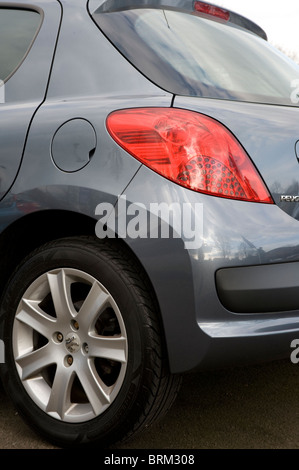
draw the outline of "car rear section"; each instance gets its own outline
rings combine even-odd
[[[177,11],[165,2],[159,2],[156,9],[150,9],[146,2],[136,2],[136,7],[126,8],[116,2],[107,2],[94,11],[93,17],[103,32],[132,64],[155,84],[174,95],[172,113],[167,124],[179,142],[188,148],[189,156],[182,158],[184,169],[176,167],[176,179],[165,170],[161,161],[156,165],[124,136],[130,133],[129,115],[123,128],[120,120],[114,124],[119,133],[114,139],[129,152],[145,163],[126,190],[126,196],[131,201],[162,203],[166,200],[202,205],[197,215],[203,220],[201,245],[198,249],[182,250],[169,243],[164,253],[164,266],[171,266],[167,275],[159,273],[159,264],[152,260],[157,257],[140,241],[127,241],[142,261],[153,282],[162,307],[170,360],[175,371],[262,359],[271,359],[289,355],[291,342],[298,333],[298,229],[296,199],[298,192],[298,156],[295,151],[298,138],[298,100],[295,93],[298,67],[266,42],[266,33],[230,11],[202,2],[181,2]],[[242,193],[230,173],[223,169],[216,143],[223,148],[228,144],[217,131],[218,123],[242,147],[246,160],[254,166],[243,179],[244,187],[254,172],[257,180],[249,183],[252,195]],[[226,165],[238,179],[246,170],[241,166],[242,152],[230,147],[227,153],[236,160]],[[185,135],[194,131],[203,147],[193,148]],[[193,113],[198,117],[198,128],[192,131]],[[163,181],[158,174],[175,181],[176,185]],[[180,123],[175,122],[176,113],[183,113]],[[206,161],[196,160],[195,155],[204,156]],[[202,133],[202,127],[208,128],[207,134]],[[157,244],[154,253],[161,253]],[[157,121],[151,128],[158,129]],[[209,147],[209,138],[215,147]],[[179,331],[176,324],[184,325]],[[132,128],[137,126],[132,119]]]
[[[299,259],[298,212],[299,186],[298,169],[299,112],[296,85],[299,75],[298,67],[269,45],[264,31],[246,18],[206,2],[181,1],[121,1],[60,1],[62,16],[54,22],[58,30],[50,70],[45,81],[46,94],[30,120],[20,165],[1,205],[12,208],[12,214],[4,214],[0,244],[8,270],[0,277],[5,285],[1,314],[1,333],[8,347],[2,374],[25,419],[48,438],[62,446],[99,442],[105,446],[135,434],[169,409],[180,386],[179,375],[192,370],[276,359],[289,356],[291,343],[299,334]],[[41,10],[47,0],[36,2]],[[24,64],[32,60],[29,52]],[[28,245],[22,243],[25,233]]]

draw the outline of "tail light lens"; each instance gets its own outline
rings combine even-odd
[[[189,189],[207,194],[226,198],[265,203],[274,203],[262,179],[246,152],[229,130],[217,121],[204,115],[190,111],[172,108],[140,108],[116,111],[110,114],[107,119],[107,129],[114,140],[129,153],[141,162],[164,177]]]
[[[210,4],[199,1],[195,1],[194,6],[194,10],[198,12],[202,13],[222,19],[226,21],[229,21],[230,17],[230,12],[226,10]]]

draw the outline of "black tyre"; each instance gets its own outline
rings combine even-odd
[[[180,383],[180,377],[169,375],[156,304],[143,271],[135,261],[118,245],[85,237],[56,240],[42,247],[30,255],[18,268],[9,283],[1,303],[0,334],[5,343],[5,363],[1,367],[3,382],[18,411],[31,426],[50,441],[61,447],[98,442],[105,447],[131,436],[152,422],[170,407],[177,393]]]

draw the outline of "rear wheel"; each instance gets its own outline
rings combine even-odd
[[[1,305],[1,338],[5,340],[6,362],[0,367],[4,383],[18,410],[28,423],[49,440],[62,447],[75,444],[99,442],[107,446],[130,436],[153,422],[171,406],[179,387],[180,377],[169,375],[156,304],[146,277],[138,264],[117,245],[83,237],[57,240],[42,247],[30,255],[18,268],[10,281]]]

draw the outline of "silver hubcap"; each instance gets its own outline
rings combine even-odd
[[[18,307],[13,328],[13,347],[16,366],[24,388],[36,404],[49,415],[65,422],[83,422],[94,418],[104,412],[111,404],[118,394],[124,380],[127,362],[127,337],[124,323],[120,310],[109,292],[94,278],[85,272],[73,269],[65,268],[51,271],[44,274],[34,281],[26,291]]]

